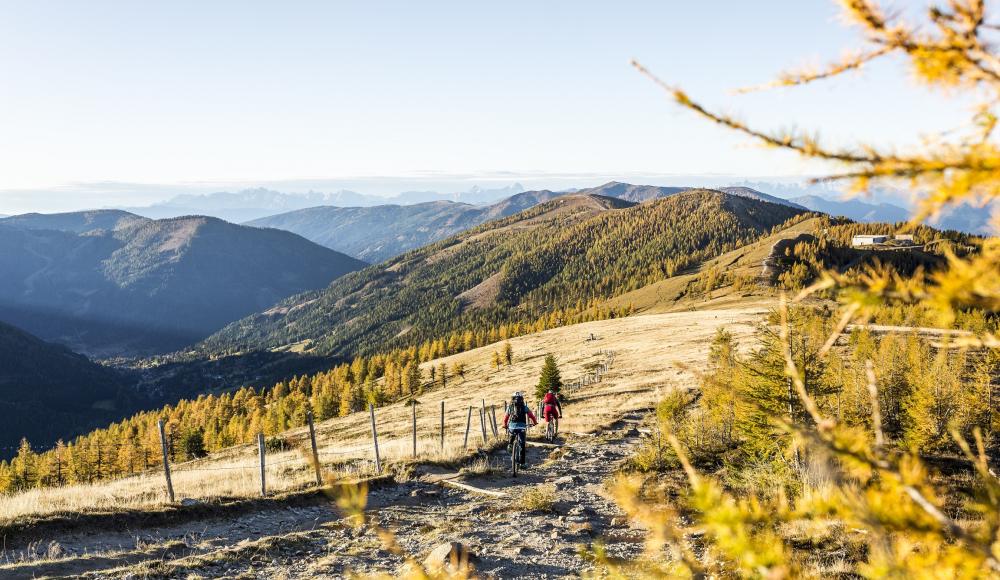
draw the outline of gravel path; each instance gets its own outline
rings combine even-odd
[[[633,450],[641,435],[634,427],[640,417],[635,414],[599,436],[568,436],[557,449],[529,447],[529,468],[515,479],[507,472],[507,454],[502,450],[490,456],[491,472],[455,479],[478,488],[507,494],[503,499],[430,482],[442,474],[418,473],[409,481],[371,490],[367,512],[370,523],[392,532],[403,551],[419,561],[444,542],[460,542],[476,556],[474,563],[481,576],[501,578],[556,578],[577,576],[591,566],[581,552],[601,538],[610,557],[631,558],[642,552],[643,531],[631,528],[604,490],[604,483]],[[61,557],[16,567],[0,567],[0,577],[181,578],[341,578],[351,573],[396,573],[405,562],[402,557],[385,549],[372,525],[353,529],[328,502],[312,505],[280,506],[226,518],[215,518],[153,529],[126,529],[72,534],[59,538]],[[525,494],[539,496],[538,509],[526,509]]]

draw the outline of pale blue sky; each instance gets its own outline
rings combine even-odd
[[[832,140],[864,138],[902,142],[921,133],[957,125],[960,112],[919,91],[907,77],[886,67],[813,88],[734,97],[728,89],[765,81],[789,65],[827,61],[852,44],[854,32],[837,24],[835,4],[826,0],[590,2],[333,2],[3,0],[0,15],[0,212],[11,211],[16,190],[37,192],[80,183],[115,182],[167,185],[149,190],[109,187],[108,203],[144,203],[193,184],[252,185],[290,180],[439,173],[488,178],[497,175],[580,175],[581,185],[610,176],[673,174],[794,175],[817,171],[786,155],[761,150],[676,108],[627,64],[632,56],[694,95],[763,126],[818,127]]]

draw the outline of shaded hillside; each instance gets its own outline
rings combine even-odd
[[[0,225],[0,319],[16,325],[44,339],[64,343],[81,352],[109,355],[172,350],[197,341],[233,320],[262,309],[289,295],[323,287],[338,277],[365,264],[287,232],[237,226],[214,218],[192,217],[155,221],[113,213],[87,213],[56,216],[24,216],[16,218],[20,226]],[[96,224],[114,227],[74,233]],[[64,229],[27,229],[31,225]]]
[[[123,390],[124,381],[116,372],[96,364],[62,346],[48,343],[10,325],[0,323],[0,417],[0,456],[7,457],[13,455],[15,446],[22,436],[37,444],[49,445],[58,437],[68,437],[115,419],[130,409],[131,403]]]
[[[486,207],[448,201],[435,201],[410,205],[382,205],[370,207],[343,207],[321,206],[271,216],[251,221],[247,225],[280,229],[296,233],[316,243],[371,263],[376,263],[445,238],[491,220],[514,214],[559,195],[549,191],[536,191],[517,194],[496,204]]]
[[[205,352],[229,352],[274,348],[305,341],[312,354],[346,356],[409,344],[456,329],[473,328],[498,321],[526,320],[581,302],[612,297],[671,275],[674,271],[752,241],[801,212],[795,209],[707,190],[692,190],[639,205],[613,198],[590,195],[568,195],[341,278],[325,290],[292,297],[269,310],[238,321],[206,340],[202,347]]]

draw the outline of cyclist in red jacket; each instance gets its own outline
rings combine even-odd
[[[546,422],[555,421],[556,423],[556,429],[558,429],[558,419],[562,416],[561,404],[557,395],[552,388],[550,388],[543,399],[543,411],[542,415]]]

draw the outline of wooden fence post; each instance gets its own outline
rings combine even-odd
[[[308,411],[306,416],[308,424],[312,455],[317,485],[322,485],[322,481],[321,468],[319,460],[318,451],[314,425],[314,419],[312,411]]]
[[[265,459],[265,437],[262,432],[257,435],[259,452],[259,467],[260,473],[261,497],[266,497]]]
[[[417,428],[416,405],[416,401],[411,402],[412,414],[412,455],[415,459],[417,456]]]
[[[499,439],[499,431],[497,422],[496,411],[496,405],[491,405],[492,422],[493,426],[494,437]]]
[[[468,438],[470,430],[471,424],[471,415],[473,407],[470,406],[468,411],[467,422],[466,430],[465,431],[463,447],[467,450],[468,442]]]
[[[163,464],[169,502],[173,503],[175,500],[170,471],[169,462],[168,450],[165,432],[165,425],[162,419],[158,421],[159,433],[161,444],[163,459]]]
[[[374,411],[374,407],[370,402],[369,405],[370,414],[375,460],[377,473],[381,474],[382,470],[379,451],[376,424]]]
[[[485,408],[480,410],[481,427],[481,431],[484,445],[487,441],[487,435],[485,423],[486,417]]]
[[[443,451],[445,442],[445,402],[442,398],[441,404],[440,423],[440,446]]]

